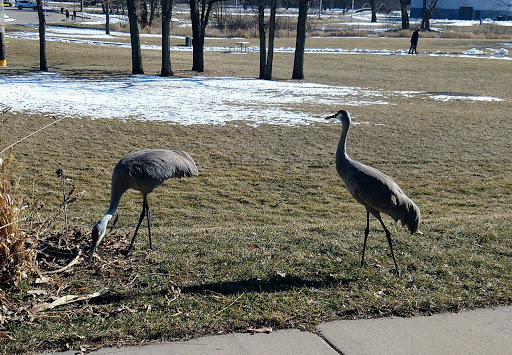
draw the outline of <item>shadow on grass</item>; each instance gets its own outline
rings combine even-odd
[[[296,276],[288,275],[284,277],[278,275],[274,275],[264,279],[253,278],[248,280],[230,281],[209,283],[201,285],[186,286],[180,291],[183,293],[194,293],[213,292],[226,295],[233,294],[238,294],[244,292],[266,292],[270,293],[274,292],[287,291],[299,288],[324,288],[335,285],[348,285],[357,279],[341,279],[335,278],[329,275],[325,275],[321,279],[311,280]]]

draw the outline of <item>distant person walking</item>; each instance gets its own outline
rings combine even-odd
[[[411,41],[410,39],[411,45],[408,54],[414,53],[417,54],[417,47],[419,35],[420,30],[419,29],[415,31],[414,31],[411,37]]]
[[[69,15],[70,17],[69,9],[66,9],[65,14],[66,18],[66,22],[69,21]]]

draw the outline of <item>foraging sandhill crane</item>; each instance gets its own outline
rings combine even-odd
[[[179,150],[149,149],[133,152],[120,160],[115,167],[112,174],[110,207],[105,214],[92,229],[92,244],[88,261],[92,261],[93,254],[105,234],[108,221],[111,219],[118,207],[122,195],[129,189],[133,189],[141,192],[143,196],[143,208],[136,228],[129,247],[127,254],[131,251],[140,225],[146,215],[147,221],[150,248],[152,249],[150,222],[150,209],[147,200],[147,195],[166,180],[170,178],[197,175],[198,171],[195,162],[186,152]]]
[[[408,198],[396,183],[388,176],[376,169],[350,159],[346,152],[346,140],[351,121],[349,113],[345,110],[340,110],[335,114],[325,118],[327,119],[336,118],[342,122],[342,130],[336,153],[336,168],[338,173],[345,183],[349,191],[356,201],[360,203],[366,208],[367,214],[367,225],[365,231],[361,262],[363,267],[366,244],[369,231],[369,215],[371,214],[378,219],[385,231],[387,240],[390,248],[396,271],[398,276],[400,276],[400,272],[395,258],[392,245],[391,234],[384,224],[379,213],[385,213],[391,217],[396,221],[400,220],[402,224],[407,226],[411,234],[416,232],[421,219],[420,210],[412,200]]]

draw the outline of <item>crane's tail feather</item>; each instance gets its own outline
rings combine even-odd
[[[184,170],[184,174],[189,177],[194,175],[198,175],[198,170],[195,162],[191,156],[187,153],[181,150],[173,150],[182,158],[182,162],[186,168],[182,170]]]

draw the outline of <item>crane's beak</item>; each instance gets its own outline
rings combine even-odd
[[[89,263],[92,263],[92,260],[94,252],[96,248],[93,246],[92,246],[90,251],[89,258]]]
[[[89,262],[92,262],[93,255],[102,238],[100,236],[98,231],[94,228],[91,234],[92,238],[92,242],[90,251],[89,256]]]
[[[334,114],[332,115],[324,118],[327,119],[332,119],[337,117],[337,114]]]

